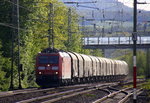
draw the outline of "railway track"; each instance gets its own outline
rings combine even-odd
[[[80,92],[85,90],[89,90],[89,91],[93,89],[93,90],[98,87],[111,85],[115,85],[115,83],[106,83],[100,84],[94,83],[96,84],[83,84],[81,85],[67,86],[55,88],[40,89],[36,88],[31,89],[19,90],[6,92],[0,93],[0,103],[17,102],[20,103],[18,102],[24,103],[26,102],[27,103],[29,99],[29,102],[32,101],[34,102],[34,98],[35,100],[43,97],[44,98],[49,97],[49,96],[53,98],[57,97],[57,96],[65,94],[66,95],[70,94],[69,93],[73,94],[75,92]]]
[[[118,86],[120,83],[115,82],[117,83],[102,83],[84,84],[68,86],[53,88],[42,89],[36,88],[20,90],[11,91],[7,92],[1,92],[0,95],[0,103],[15,103],[13,102],[22,103],[42,103],[40,102],[47,103],[53,102],[58,103],[66,103],[69,99],[73,99],[71,101],[74,103],[82,100],[85,101],[87,102],[85,103],[98,103],[99,101],[105,103],[106,103],[106,99],[110,101],[110,100],[115,97],[117,98],[121,97],[121,98],[117,100],[124,101],[131,96],[132,96],[132,87],[130,90],[129,88],[125,89],[117,89],[122,87]],[[83,98],[80,97],[84,96],[83,97]],[[81,99],[78,99],[79,97]],[[93,98],[90,97],[92,96]],[[82,99],[85,98],[87,99]],[[116,101],[114,102],[115,103],[116,103]],[[124,102],[119,102],[122,103]],[[77,99],[75,99],[76,97]],[[87,97],[84,97],[85,96]],[[90,98],[92,99],[89,99]],[[108,101],[107,102],[109,103]]]
[[[105,90],[103,90],[109,94],[107,95],[102,98],[95,100],[97,101],[91,102],[94,103],[125,103],[133,94],[133,88],[132,87],[126,88],[120,90],[113,88],[110,87],[108,88]],[[142,89],[137,89],[137,94],[138,96],[141,92],[142,94]]]
[[[50,103],[59,101],[63,99],[65,99],[79,95],[83,94],[96,90],[100,88],[105,88],[109,86],[107,85],[111,85],[113,86],[118,84],[110,83],[103,83],[105,84],[97,85],[90,85],[92,86],[87,85],[86,87],[82,87],[75,89],[73,89],[69,90],[56,93],[52,94],[51,93],[47,95],[34,98],[33,98],[26,100],[19,101],[16,103],[42,103],[40,102],[45,103]]]
[[[68,90],[74,88],[84,87],[87,85],[78,85],[74,86],[69,86],[65,87],[51,88],[43,89],[39,88],[25,89],[21,90],[17,90],[5,92],[1,92],[0,95],[0,103],[9,103],[13,102],[12,103],[23,100],[36,97],[47,95],[49,93],[54,93],[63,91]]]

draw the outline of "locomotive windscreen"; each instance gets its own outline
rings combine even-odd
[[[59,60],[59,57],[57,56],[40,56],[39,59],[39,64],[58,64]]]

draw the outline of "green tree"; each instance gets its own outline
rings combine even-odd
[[[8,89],[9,85],[9,81],[10,73],[9,75],[10,71],[10,67],[9,63],[10,65],[10,60],[2,56],[2,53],[4,53],[0,50],[0,91],[3,91]],[[1,41],[0,43],[0,49],[2,48]]]
[[[20,63],[23,64],[23,70],[21,73],[22,85],[23,87],[27,87],[36,86],[35,79],[35,67],[34,69],[36,55],[43,49],[48,47],[48,38],[49,22],[48,18],[50,17],[50,3],[52,3],[54,7],[53,21],[54,23],[53,33],[54,37],[54,48],[71,51],[87,54],[92,54],[92,52],[95,56],[100,55],[101,55],[98,49],[91,52],[93,50],[86,50],[82,49],[82,42],[81,40],[82,36],[78,29],[78,16],[75,10],[73,8],[71,18],[72,18],[71,23],[72,37],[70,42],[68,44],[68,8],[62,2],[58,2],[58,0],[20,0],[20,33],[19,31],[20,39]],[[17,40],[18,38],[16,30],[18,30],[13,27],[7,26],[1,26],[0,24],[0,39],[2,47],[0,49],[0,73],[1,71],[0,80],[1,80],[0,85],[1,85],[3,90],[7,88],[8,88],[9,84],[10,75],[11,55],[12,33],[14,36],[14,58],[15,56],[14,63],[14,84],[16,88],[18,85],[17,61],[18,51],[18,47]],[[3,22],[8,24],[12,24],[12,12],[11,12],[13,5],[12,3],[5,1],[3,5],[0,6],[0,11],[4,11],[3,13],[0,17],[0,22]],[[52,38],[52,34],[50,34],[51,39]],[[15,31],[14,35],[13,31]]]
[[[22,4],[29,4],[23,6],[27,6],[31,9],[29,10],[34,10],[34,12],[28,13],[25,12],[21,18],[22,18],[22,21],[27,21],[23,23],[24,28],[28,28],[27,31],[28,32],[21,31],[21,44],[22,42],[21,49],[21,62],[24,66],[24,70],[22,74],[25,77],[22,82],[24,87],[37,85],[35,83],[35,74],[34,72],[35,58],[38,52],[39,52],[43,49],[48,47],[48,40],[47,35],[48,37],[49,23],[48,21],[50,9],[49,3],[52,3],[54,7],[54,13],[53,17],[54,21],[54,29],[53,27],[54,33],[54,47],[58,49],[67,50],[78,52],[80,52],[82,48],[81,43],[81,36],[78,32],[78,27],[77,29],[78,22],[76,22],[78,16],[77,15],[75,12],[76,11],[72,11],[74,12],[72,16],[72,29],[73,29],[75,33],[72,34],[72,39],[70,45],[67,44],[68,34],[68,19],[67,15],[68,9],[63,3],[59,2],[56,0],[44,0],[41,2],[47,2],[45,3],[33,3],[24,0],[24,3]],[[32,2],[40,2],[39,0],[35,0]],[[30,20],[25,20],[28,18]]]
[[[146,65],[146,55],[145,51],[141,51],[143,50],[139,51],[141,50],[137,51],[137,75],[140,76],[147,75],[145,74],[146,72],[146,68],[147,70]],[[129,70],[130,68],[129,73],[130,74],[132,75],[133,71],[133,56],[132,52],[128,52],[127,54],[120,57],[117,59],[125,60],[129,66]]]

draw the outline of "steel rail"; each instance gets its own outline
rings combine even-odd
[[[54,89],[56,88],[50,88],[46,89],[42,89],[33,91],[35,89],[31,89],[27,90],[29,89],[23,90],[19,90],[11,91],[0,93],[0,98],[4,97],[2,98],[9,96],[17,95],[22,94],[32,93],[41,92],[45,92],[45,91]]]
[[[110,94],[99,99],[91,103],[99,103],[107,99],[108,98],[112,97],[113,96],[122,92],[126,94],[127,95],[129,93],[125,92],[125,91],[129,89],[132,89],[130,88],[127,88],[120,90],[116,92],[114,92]]]
[[[132,95],[134,94],[132,93],[130,93],[127,95],[122,99],[117,103],[125,103],[131,96]],[[137,95],[141,94],[142,93],[142,89],[138,89],[137,91]]]
[[[68,94],[68,95],[61,96],[57,98],[54,98],[55,99],[48,100],[41,103],[52,103],[52,102],[55,102],[63,99],[66,99],[78,95],[84,94],[96,90],[107,88],[108,86],[106,86],[104,85],[104,87],[98,87],[98,86],[97,87],[94,87],[94,88],[92,87],[90,90],[84,90],[85,91],[77,92],[78,93]],[[106,90],[109,93],[111,92]],[[93,89],[92,88],[93,88]]]
[[[32,99],[25,100],[17,102],[18,103],[27,103],[41,100],[50,98],[56,96],[63,95],[64,94],[71,93],[83,90],[86,88],[78,88],[80,89],[76,89],[63,92],[56,93],[44,96],[32,98]]]
[[[51,94],[44,96],[36,97],[31,99],[19,101],[16,103],[26,103],[38,101],[43,101],[43,103],[48,103],[61,100],[62,99],[64,99],[74,96],[81,94],[83,94],[91,91],[96,90],[100,88],[104,88],[108,87],[108,85],[113,85],[111,86],[118,85],[118,84],[111,83],[113,84],[107,83],[107,85],[105,84],[103,85],[99,85],[87,87],[80,88],[72,90],[64,91],[65,92],[60,92],[52,94]],[[44,99],[49,99],[56,96],[60,96],[55,98],[54,98],[50,100],[44,101]]]

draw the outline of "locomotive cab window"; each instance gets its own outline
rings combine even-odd
[[[58,64],[59,58],[58,56],[40,56],[39,59],[39,63],[42,64],[49,64],[47,63],[54,64]]]
[[[47,64],[48,62],[48,57],[46,56],[40,56],[39,59],[39,63],[42,64]]]
[[[49,59],[49,63],[52,64],[58,64],[59,58],[58,56],[50,56]]]

